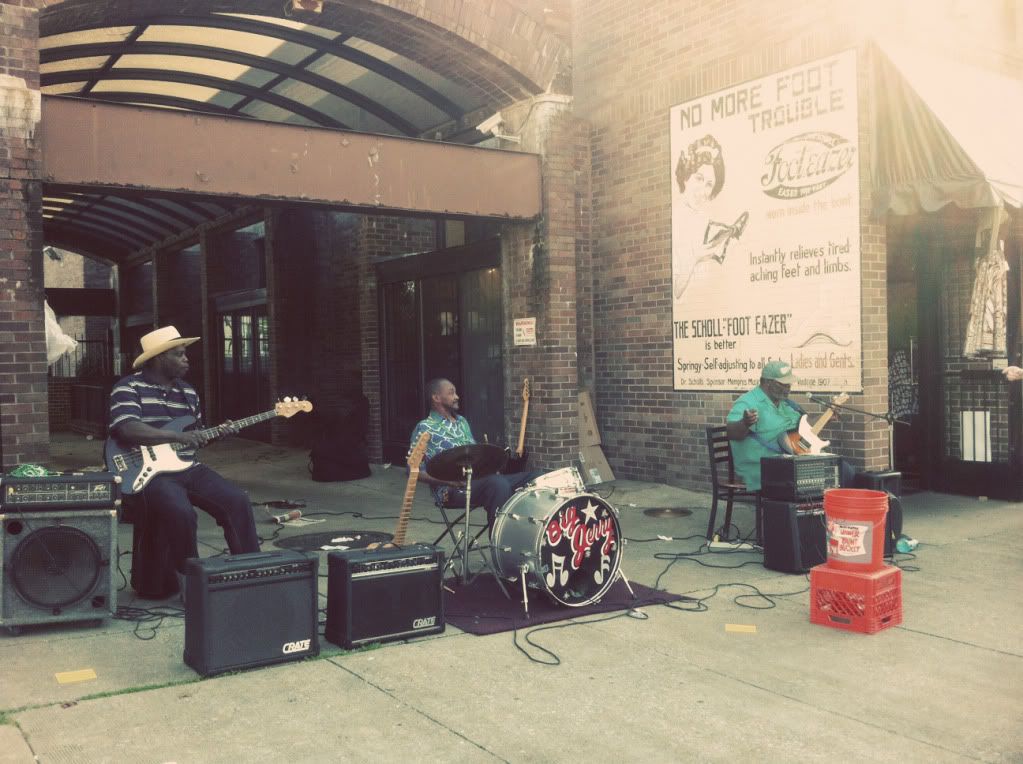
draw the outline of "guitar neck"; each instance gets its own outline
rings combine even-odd
[[[393,545],[400,546],[405,543],[405,538],[419,473],[419,469],[415,467],[410,473],[407,484],[400,514],[393,540]]]
[[[525,435],[526,431],[529,404],[528,399],[523,401],[523,409],[520,427],[520,431],[516,453],[521,456],[524,450]]]
[[[240,429],[243,429],[253,425],[275,417],[277,414],[277,409],[273,409],[241,419],[233,421],[233,424]],[[217,426],[196,431],[204,438],[211,438],[215,437],[219,434]],[[175,450],[180,450],[188,447],[183,444],[175,443],[171,446]]]

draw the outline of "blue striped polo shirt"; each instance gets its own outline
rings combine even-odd
[[[190,384],[178,379],[170,389],[158,384],[148,383],[140,372],[123,378],[116,383],[111,392],[110,401],[108,433],[118,425],[128,421],[140,421],[148,425],[159,428],[176,418],[187,416],[195,418],[200,428],[202,423],[198,394]],[[176,453],[186,461],[195,457],[195,449],[182,449]]]

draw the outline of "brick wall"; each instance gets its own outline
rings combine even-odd
[[[887,288],[886,221],[871,216],[871,59],[864,53],[867,41],[876,33],[955,53],[949,55],[1017,77],[1023,61],[1018,22],[1001,3],[968,10],[953,3],[917,4],[895,0],[876,8],[833,0],[798,5],[787,0],[741,0],[729,4],[686,0],[647,0],[638,4],[614,0],[593,0],[575,5],[573,68],[576,113],[591,124],[593,302],[597,415],[609,459],[620,476],[665,481],[698,488],[706,486],[707,474],[703,427],[723,420],[736,393],[685,393],[672,390],[672,350],[665,327],[672,309],[669,295],[671,234],[668,109],[690,99],[845,50],[859,50],[861,296],[863,391],[852,398],[851,405],[877,412],[887,411]],[[887,467],[887,427],[883,421],[847,415],[826,432],[837,450],[859,467],[878,469]]]
[[[705,488],[707,479],[704,425],[722,422],[737,393],[690,393],[673,391],[670,334],[671,227],[668,112],[677,103],[856,46],[854,31],[835,22],[837,3],[740,2],[713,6],[697,2],[646,2],[638,4],[598,0],[576,5],[575,90],[577,114],[590,122],[592,147],[593,299],[597,415],[607,456],[619,476]],[[864,377],[864,392],[853,403],[886,410],[886,341],[884,228],[865,219],[862,230]],[[840,449],[860,465],[879,466],[886,441],[886,428],[859,420],[830,431]],[[869,210],[869,146],[865,129],[870,123],[865,90],[860,97],[862,206]],[[861,85],[867,76],[861,63]]]
[[[38,61],[38,15],[35,2],[0,2],[0,117],[0,467],[7,469],[21,463],[44,463],[48,458],[47,370],[43,310],[43,280],[41,220],[41,151],[37,138],[40,104]]]

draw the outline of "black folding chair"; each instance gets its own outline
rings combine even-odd
[[[712,485],[712,502],[706,536],[707,540],[713,540],[719,499],[723,498],[725,502],[725,511],[724,522],[718,537],[727,540],[731,527],[733,504],[736,499],[752,499],[754,504],[757,543],[761,544],[762,521],[759,491],[749,490],[744,483],[736,478],[733,457],[726,426],[706,426],[706,436]]]

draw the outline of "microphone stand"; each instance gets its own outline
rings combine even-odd
[[[836,404],[811,393],[807,395],[811,401],[825,406],[834,410],[842,410],[860,414],[887,422],[888,426],[889,458],[889,470],[894,471],[894,424],[908,425],[911,423],[894,416],[890,411],[882,414],[842,404]]]

